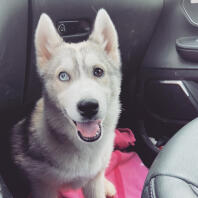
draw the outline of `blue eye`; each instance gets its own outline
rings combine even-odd
[[[69,81],[70,79],[70,77],[68,73],[66,72],[60,72],[59,75],[59,79],[62,81]]]

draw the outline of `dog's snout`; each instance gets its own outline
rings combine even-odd
[[[90,100],[81,100],[78,104],[78,111],[80,112],[81,116],[85,117],[90,119],[91,118],[98,113],[99,105],[97,100],[93,99],[88,99]]]

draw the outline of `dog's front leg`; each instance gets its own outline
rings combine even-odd
[[[105,181],[104,175],[104,171],[103,171],[99,173],[95,178],[90,181],[83,187],[83,191],[85,198],[103,198],[107,197],[105,195],[105,185],[104,181]]]
[[[85,197],[86,198],[105,198],[106,196],[113,197],[116,193],[116,191],[114,185],[104,177],[104,171],[103,171],[100,173],[92,180],[84,186],[83,190]]]
[[[31,187],[32,192],[31,193],[31,198],[57,198],[58,196],[58,194],[55,188],[50,186],[50,185],[45,184],[38,182],[34,182]]]

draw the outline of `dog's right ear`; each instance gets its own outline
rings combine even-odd
[[[62,44],[63,40],[59,35],[56,30],[54,26],[52,21],[48,15],[43,13],[40,17],[36,30],[35,37],[36,59],[37,57],[37,66],[42,70],[41,68],[49,61],[52,55],[54,49]]]

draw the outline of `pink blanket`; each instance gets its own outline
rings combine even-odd
[[[148,170],[144,165],[136,153],[132,152],[126,153],[116,149],[121,149],[127,148],[130,145],[134,145],[135,141],[135,138],[131,130],[127,129],[119,129],[115,131],[116,135],[115,140],[115,148],[116,150],[112,153],[111,160],[108,168],[106,171],[106,177],[115,185],[117,192],[117,194],[113,197],[116,198],[141,198],[141,194],[144,182],[145,179],[148,172]],[[81,190],[79,189],[80,190],[66,192],[62,191],[62,193],[61,197],[66,198],[84,198],[84,197]]]

